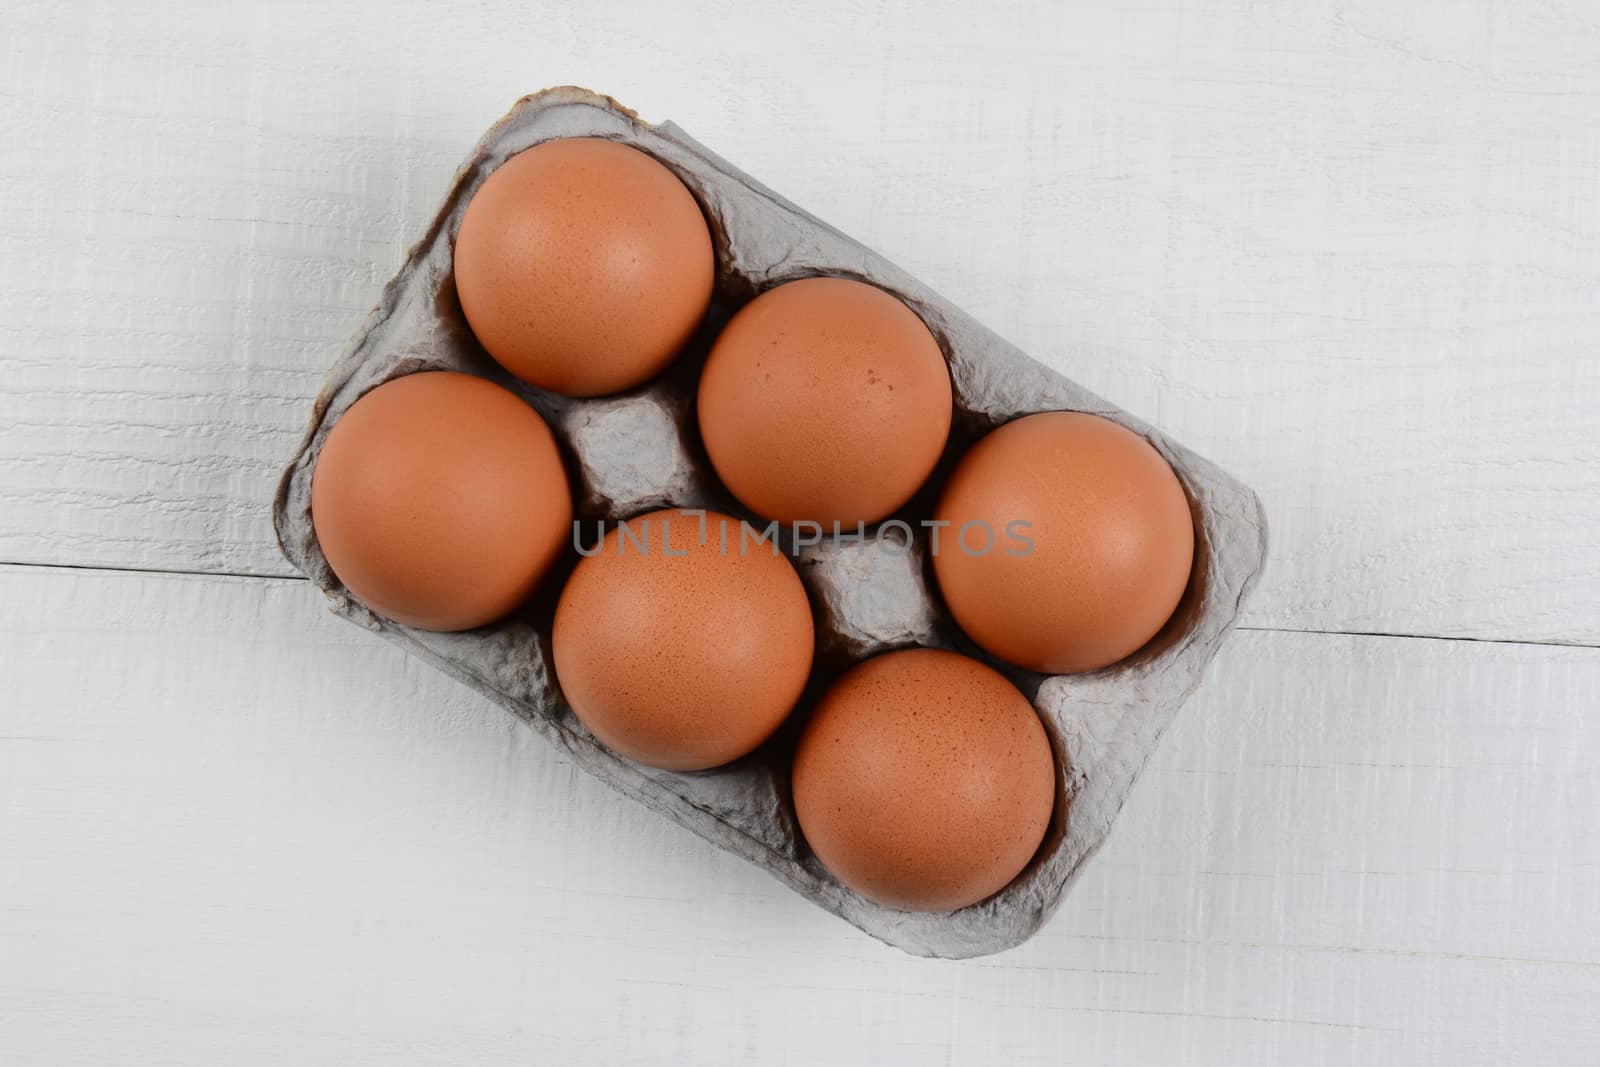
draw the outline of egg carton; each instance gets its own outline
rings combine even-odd
[[[650,125],[610,98],[564,86],[523,98],[478,143],[425,234],[328,374],[302,441],[279,484],[272,514],[283,554],[329,598],[333,613],[375,632],[483,694],[521,718],[593,775],[717,845],[758,865],[807,898],[883,941],[916,955],[962,958],[1017,946],[1039,928],[1102,841],[1157,741],[1201,677],[1265,563],[1266,523],[1258,498],[1245,485],[1152,427],[1033,360],[887,260],[750,178],[669,123]],[[817,623],[816,663],[804,697],[779,733],[752,755],[716,770],[679,774],[638,765],[611,753],[589,734],[565,702],[551,666],[550,635],[556,597],[577,556],[573,550],[520,612],[498,623],[463,633],[433,633],[405,627],[375,614],[344,590],[318,547],[310,514],[312,472],[331,427],[359,397],[385,381],[417,371],[447,369],[481,375],[512,389],[546,417],[562,447],[574,488],[576,513],[587,529],[664,506],[716,509],[754,520],[719,484],[699,442],[692,409],[696,382],[711,341],[731,314],[761,290],[818,273],[856,278],[895,293],[921,316],[947,357],[956,404],[949,446],[929,482],[892,522],[858,537],[782,539],[811,595]],[[936,594],[920,528],[954,462],[985,432],[1020,415],[1057,409],[1088,412],[1114,420],[1148,440],[1168,460],[1188,493],[1197,536],[1191,584],[1170,623],[1145,649],[1108,669],[1072,676],[1036,675],[996,661],[965,639]],[[954,649],[991,664],[1017,683],[1040,714],[1056,754],[1058,789],[1052,822],[1034,859],[1008,887],[985,901],[948,913],[915,913],[879,905],[842,886],[806,848],[790,800],[789,767],[798,729],[820,692],[850,665],[884,650],[917,645]],[[669,167],[698,198],[713,235],[718,270],[711,308],[699,332],[673,367],[645,387],[605,399],[569,399],[526,386],[507,375],[476,342],[462,314],[452,274],[452,240],[473,193],[511,155],[546,140],[578,136],[610,138],[645,151]]]

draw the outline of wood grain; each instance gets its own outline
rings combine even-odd
[[[418,235],[472,142],[519,94],[554,83],[583,83],[684,128],[761,179],[896,260],[1038,357],[1166,429],[1259,489],[1273,521],[1274,557],[1247,626],[1600,644],[1600,10],[1575,0],[1316,0],[1289,6],[1227,0],[793,5],[593,3],[125,5],[62,1],[0,7],[0,564],[0,595],[0,1064],[732,1063],[1585,1065],[1600,1045],[1600,649],[1244,630],[1231,640],[1142,779],[1106,845],[1045,931],[1011,954],[959,964],[904,958],[600,786],[483,701],[322,611],[304,582],[108,573],[83,566],[277,576],[267,503],[325,369]]]
[[[985,14],[964,4],[632,6],[490,1],[449,13],[402,4],[129,7],[72,3],[12,5],[0,12],[0,240],[0,560],[281,575],[265,506],[323,372],[421,229],[473,139],[522,92],[561,81],[588,84],[684,127],[761,178],[897,260],[1040,358],[1162,426],[1258,488],[1274,523],[1274,561],[1247,617],[1256,626],[1600,643],[1600,197],[1600,17],[1585,4],[1359,0],[1279,7],[1224,0],[1083,6],[1028,2]]]
[[[471,1064],[517,1062],[1096,1064],[1589,1064],[1600,1028],[1600,837],[1591,817],[1600,800],[1600,650],[1270,633],[1238,633],[1164,743],[1101,854],[1040,936],[1006,955],[964,963],[912,959],[871,941],[751,868],[609,792],[483,700],[325,612],[304,583],[0,567],[0,657],[8,666],[0,742],[0,1060],[32,1064]]]

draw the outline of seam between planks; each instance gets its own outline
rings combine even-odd
[[[1541,639],[1486,638],[1458,635],[1443,635],[1399,632],[1331,629],[1311,629],[1242,625],[1236,625],[1235,630],[1255,632],[1359,637],[1411,640],[1466,642],[1479,644],[1589,649],[1600,650],[1600,645],[1577,641],[1566,641]]]
[[[1587,649],[1600,650],[1600,645],[1583,642],[1531,639],[1489,638],[1400,632],[1298,628],[1239,625],[1235,629],[1241,631],[1309,635],[1340,636],[1408,640],[1467,642],[1482,644]],[[122,566],[99,564],[71,564],[0,560],[0,568],[10,569],[169,576],[206,578],[218,577],[276,582],[306,582],[303,575],[286,575],[244,571],[200,571],[171,568]]]

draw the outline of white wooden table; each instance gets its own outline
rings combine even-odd
[[[676,1063],[1594,1065],[1600,1058],[1600,3],[1573,0],[1026,3],[996,14],[974,4],[633,5],[483,1],[452,12],[388,3],[95,5],[4,0],[0,15],[0,1062],[8,1065]],[[763,180],[889,255],[1040,358],[1165,428],[1258,488],[1274,523],[1272,564],[1243,621],[1153,762],[1100,855],[1043,933],[1010,954],[964,963],[912,959],[877,944],[751,869],[606,790],[484,701],[328,614],[275,552],[267,503],[326,367],[379,293],[480,132],[523,92],[568,81],[591,86],[685,129]]]

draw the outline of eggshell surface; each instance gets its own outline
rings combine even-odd
[[[548,141],[522,151],[499,166],[475,193],[464,215],[453,249],[456,286],[464,314],[477,340],[504,368],[533,385],[570,396],[598,396],[634,387],[662,372],[688,341],[707,310],[713,287],[714,255],[708,226],[693,195],[669,169],[646,153],[607,139],[576,138]]]
[[[793,763],[793,797],[804,838],[818,858],[841,882],[873,901],[906,910],[944,912],[974,904],[1005,888],[1023,869],[1041,844],[1054,807],[1055,773],[1050,743],[1037,714],[1020,691],[996,671],[969,658],[943,650],[913,649],[879,655],[850,670],[824,694],[802,734]]]
[[[1094,670],[1120,661],[1151,641],[1171,616],[1187,588],[1194,557],[1194,530],[1188,500],[1181,483],[1161,455],[1144,439],[1110,420],[1078,412],[1047,412],[1024,417],[997,428],[974,445],[953,471],[936,509],[936,520],[945,523],[933,564],[939,588],[958,624],[978,645],[1004,660],[1035,671],[1058,674]]]
[[[882,519],[906,503],[932,472],[946,444],[953,410],[950,377],[939,345],[917,314],[890,293],[862,282],[820,276],[789,282],[761,294],[738,312],[716,340],[703,372],[698,393],[698,421],[708,455],[719,477],[740,502],[766,518],[849,527]]]
[[[378,614],[413,627],[446,632],[484,625],[512,611],[531,594],[571,538],[572,505],[567,478],[555,440],[539,414],[510,392],[486,380],[457,372],[423,372],[391,380],[363,395],[335,423],[323,445],[312,476],[311,519],[323,554],[346,589]]]
[[[720,514],[668,509],[637,517],[608,532],[591,555],[581,561],[563,589],[554,620],[553,653],[557,679],[574,713],[598,740],[627,759],[668,770],[700,770],[724,764],[754,750],[776,730],[800,696],[812,664],[814,635],[811,609],[799,577],[789,559],[744,536],[739,520]]]

